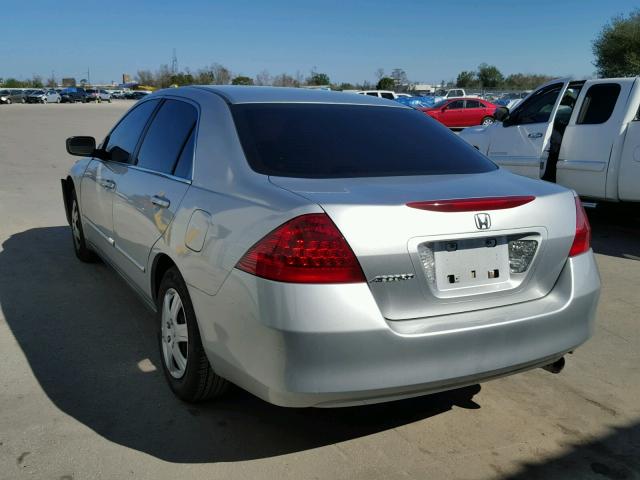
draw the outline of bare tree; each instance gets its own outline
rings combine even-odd
[[[385,76],[385,72],[383,68],[377,68],[374,73],[375,77],[377,80],[378,81]]]
[[[285,73],[279,74],[281,75],[276,75],[273,79],[273,85],[283,87],[296,87],[296,79],[293,77]]]
[[[149,70],[138,70],[137,74],[136,75],[136,80],[139,84],[146,85],[154,85],[155,83],[155,79],[153,73]]]
[[[264,86],[267,85],[271,85],[272,83],[272,78],[268,71],[267,70],[263,70],[257,74],[255,80],[255,84]]]

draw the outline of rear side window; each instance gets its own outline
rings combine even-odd
[[[466,103],[466,108],[480,108],[481,106],[480,102],[476,100],[467,100]]]
[[[137,165],[144,168],[167,174],[173,174],[177,162],[197,121],[198,115],[196,108],[188,103],[176,100],[166,100],[162,105],[152,121],[140,148],[137,158]]]
[[[609,84],[597,84],[590,87],[586,93],[577,120],[576,124],[598,124],[605,123],[610,117],[615,107],[621,88],[619,84],[615,83]]]
[[[393,100],[394,99],[394,95],[391,93],[384,92],[380,94],[382,98],[389,99]]]
[[[149,118],[157,106],[158,100],[152,100],[138,105],[125,116],[110,134],[106,144],[105,150],[109,155],[110,160],[123,163],[128,163],[143,130]]]
[[[250,167],[256,172],[267,175],[304,178],[336,178],[478,173],[491,171],[498,168],[474,148],[458,138],[437,122],[423,113],[413,109],[392,107],[332,104],[239,104],[231,106],[237,130]]]

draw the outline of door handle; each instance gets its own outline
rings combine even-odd
[[[99,181],[99,184],[104,188],[108,190],[114,190],[116,186],[115,182],[113,180],[103,179]]]
[[[528,138],[540,138],[544,135],[540,132],[536,132],[534,133],[530,133],[528,134]]]
[[[151,202],[155,205],[161,208],[168,208],[170,205],[170,201],[164,198],[155,195],[151,197]]]

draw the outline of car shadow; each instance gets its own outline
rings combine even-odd
[[[504,478],[504,480],[534,480],[565,479],[569,480],[593,478],[598,478],[616,480],[628,480],[640,478],[640,456],[637,451],[640,446],[640,423],[634,423],[628,426],[614,427],[606,434],[598,438],[586,441],[577,439],[578,433],[564,428],[568,440],[561,442],[564,452],[559,456],[548,458],[538,463],[533,462],[522,464],[517,473]]]
[[[481,390],[478,385],[438,394],[378,405],[337,409],[290,409],[273,406],[237,388],[221,401],[193,406],[178,401],[166,386],[160,366],[153,316],[122,280],[104,264],[83,264],[76,260],[72,249],[69,227],[33,228],[13,235],[3,243],[0,253],[0,304],[7,322],[44,392],[58,408],[108,440],[167,461],[181,463],[224,462],[271,457],[318,447],[375,433],[441,414],[456,406],[464,408],[480,408],[472,399]]]
[[[586,209],[587,214],[592,228],[592,247],[595,253],[635,260],[640,260],[640,215],[640,210],[635,206],[611,204],[613,205],[600,205],[595,209]]]

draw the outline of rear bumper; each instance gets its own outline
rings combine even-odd
[[[267,401],[279,405],[296,407],[319,406],[342,406],[391,400],[454,388],[548,364],[583,343],[591,336],[600,286],[599,276],[592,251],[568,260],[553,290],[541,299],[502,307],[443,316],[401,321],[388,321],[383,318],[366,284],[337,285],[297,285],[271,282],[234,269],[216,296],[209,296],[192,287],[190,291],[198,319],[204,346],[214,368],[219,374]]]

